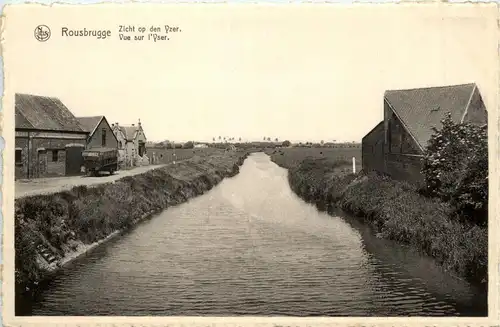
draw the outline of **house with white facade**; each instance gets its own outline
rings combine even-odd
[[[125,126],[120,125],[117,123],[112,124],[113,133],[114,133],[118,141],[119,160],[122,167],[134,167],[149,164],[149,159],[147,156],[147,151],[146,144],[147,140],[141,123],[139,119],[137,126],[136,124]]]

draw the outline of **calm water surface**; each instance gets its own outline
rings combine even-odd
[[[156,217],[139,225],[129,233],[92,252],[89,256],[64,269],[30,307],[32,315],[276,315],[310,316],[486,315],[485,294],[480,294],[470,285],[445,274],[429,259],[396,244],[376,238],[368,228],[345,216],[331,216],[319,212],[293,194],[288,185],[287,172],[270,161],[265,154],[254,154],[248,158],[236,177],[225,180],[209,192],[182,205],[169,209]]]

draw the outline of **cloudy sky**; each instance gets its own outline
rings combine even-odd
[[[266,136],[292,140],[359,141],[382,117],[382,98],[385,90],[476,82],[489,108],[496,103],[497,52],[495,11],[484,7],[463,5],[459,7],[412,6],[392,5],[385,6],[281,5],[253,7],[246,5],[157,5],[31,6],[21,5],[4,8],[6,18],[4,42],[5,81],[6,97],[17,92],[59,97],[76,116],[105,115],[111,123],[131,124],[141,120],[148,140],[208,140],[220,136],[259,140]],[[136,25],[136,33],[128,35],[141,35],[137,28],[166,25],[179,26],[182,32],[170,35],[170,41],[119,41],[119,25]],[[111,30],[112,37],[102,40],[90,37],[62,37],[62,27],[72,30],[80,29]],[[40,23],[51,28],[51,38],[44,43],[34,39],[34,29]]]

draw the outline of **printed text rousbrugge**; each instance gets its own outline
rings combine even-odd
[[[98,39],[105,39],[109,37],[111,37],[111,30],[90,30],[86,28],[80,29],[70,29],[66,27],[62,27],[62,36],[73,37],[73,36],[82,37],[94,37]]]

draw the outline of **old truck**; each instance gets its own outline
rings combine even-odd
[[[118,168],[118,150],[114,148],[92,148],[86,150],[82,152],[84,163],[84,168],[86,173],[94,176],[98,176],[100,172],[104,171],[113,174]]]

